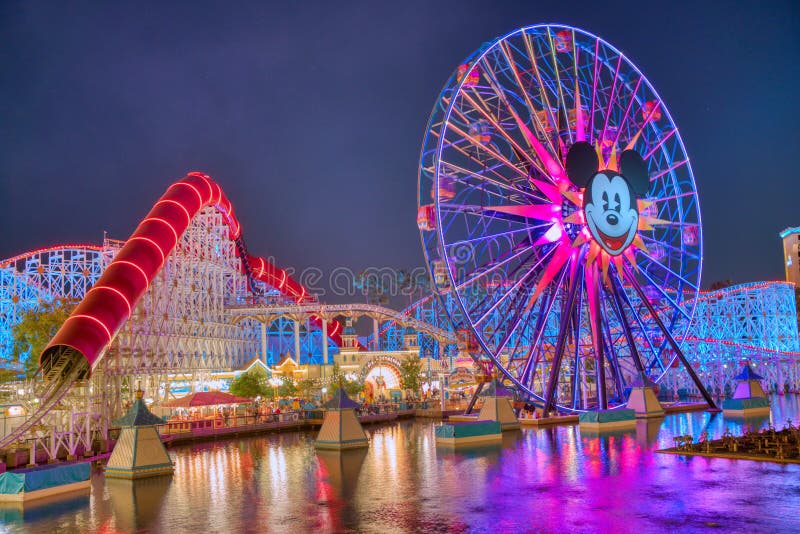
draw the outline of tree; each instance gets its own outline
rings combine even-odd
[[[263,377],[251,372],[247,372],[241,374],[232,381],[229,388],[229,392],[234,395],[242,397],[253,398],[260,396],[264,397],[271,396],[272,389]]]
[[[12,329],[13,341],[13,353],[17,363],[23,365],[26,378],[31,378],[38,372],[39,364],[38,357],[71,313],[75,306],[74,302],[64,299],[56,299],[51,302],[42,303],[38,310],[31,309],[22,314],[20,320]]]
[[[304,398],[308,399],[311,398],[311,392],[318,387],[316,381],[313,379],[306,378],[299,381],[297,385],[297,388]]]
[[[386,305],[389,300],[388,289],[382,278],[381,273],[377,271],[366,270],[354,275],[354,287],[360,290],[365,296],[367,303],[375,305]]]
[[[344,388],[345,392],[351,397],[355,397],[363,391],[364,387],[363,381],[359,380],[349,380],[342,376],[334,381],[330,389],[330,394],[335,394],[338,390],[341,384]]]
[[[282,376],[281,378],[282,384],[278,388],[278,395],[281,397],[291,397],[295,395],[298,390],[291,378]]]
[[[13,382],[18,379],[19,374],[16,370],[7,368],[0,368],[0,383],[4,383]]]
[[[421,387],[421,382],[422,362],[417,356],[411,355],[404,359],[401,363],[400,371],[401,375],[401,384],[404,389],[417,393]]]

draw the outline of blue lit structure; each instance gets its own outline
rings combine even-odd
[[[13,345],[12,328],[26,311],[36,309],[43,303],[50,302],[54,299],[64,299],[74,302],[79,302],[100,276],[110,256],[104,253],[103,247],[92,245],[63,245],[31,251],[5,260],[0,261],[0,364],[13,367],[17,356],[12,353]],[[28,355],[22,354],[21,359],[25,359]]]

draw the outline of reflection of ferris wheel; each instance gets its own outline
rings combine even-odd
[[[487,356],[523,393],[546,405],[574,411],[624,404],[624,389],[643,375],[658,382],[684,358],[677,345],[689,326],[699,285],[702,258],[700,213],[691,168],[680,136],[663,102],[643,74],[615,48],[588,32],[564,26],[538,25],[517,30],[479,49],[452,74],[433,109],[421,153],[418,221],[425,253],[438,294],[457,304],[447,309],[455,323],[469,328]],[[691,368],[686,367],[701,392],[713,404]]]

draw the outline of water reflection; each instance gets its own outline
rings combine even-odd
[[[772,416],[746,419],[727,418],[702,412],[670,415],[662,419],[639,421],[633,430],[594,434],[571,426],[505,432],[502,444],[474,449],[449,450],[435,445],[432,422],[406,422],[367,429],[372,441],[369,449],[339,453],[317,452],[313,446],[314,432],[289,433],[173,448],[170,452],[177,465],[174,476],[165,481],[121,486],[95,475],[91,495],[23,509],[0,509],[0,522],[12,532],[291,532],[504,531],[697,531],[716,526],[725,531],[800,531],[800,466],[655,454],[653,450],[673,445],[672,436],[690,434],[697,439],[704,430],[714,439],[727,430],[738,434],[744,427],[782,426],[787,418],[800,419],[800,405],[796,396],[774,398]]]
[[[111,500],[116,529],[125,532],[136,532],[147,531],[152,527],[161,511],[165,495],[172,482],[172,476],[159,476],[138,480],[106,479],[106,486]]]

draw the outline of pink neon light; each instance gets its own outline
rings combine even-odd
[[[161,222],[168,226],[172,232],[175,239],[175,246],[178,243],[179,237],[174,227],[167,221],[161,218],[157,217],[147,217],[143,222],[147,222],[152,220]]]
[[[82,314],[74,315],[69,316],[65,322],[73,319],[80,318],[86,318],[91,320],[95,322],[101,326],[105,332],[107,336],[108,341],[110,341],[112,336],[107,326],[101,321],[95,317],[90,315]]]
[[[128,311],[128,316],[130,316],[132,312],[132,308],[127,298],[123,293],[116,289],[112,287],[108,286],[95,286],[90,289],[90,292],[96,290],[100,290],[102,289],[109,290],[120,296],[126,304]]]
[[[182,181],[180,181],[173,184],[173,185],[168,188],[168,191],[175,187],[180,186],[184,186],[189,187],[194,190],[194,191],[197,196],[201,206],[203,205],[202,197],[200,196],[199,191],[190,184]]]
[[[170,199],[164,199],[157,201],[156,206],[163,203],[170,203],[176,205],[181,208],[185,215],[187,219],[187,226],[191,223],[192,218],[189,213],[185,206],[178,202],[174,200]]]
[[[213,195],[214,193],[213,189],[206,176],[204,175],[202,175],[198,176],[202,179],[204,184],[208,187],[209,191],[209,199],[213,199]]]
[[[124,264],[132,266],[139,271],[144,279],[145,283],[145,290],[149,285],[149,278],[141,267],[134,263],[126,260],[114,260],[111,264]]]
[[[38,254],[47,253],[67,249],[81,249],[95,251],[102,251],[103,247],[97,245],[81,244],[64,244],[62,245],[56,245],[49,247],[41,248],[26,252],[5,260],[0,260],[0,264],[4,265],[16,262]]]
[[[161,256],[162,260],[161,265],[163,266],[165,259],[165,254],[161,248],[156,242],[149,238],[141,236],[135,236],[131,238],[130,237],[129,241],[138,240],[142,240],[150,243],[157,249]]]
[[[204,207],[205,201],[204,203],[203,198],[198,189],[191,184],[187,182],[180,182],[183,184],[191,188],[196,194],[198,198],[200,204],[200,208]]]

